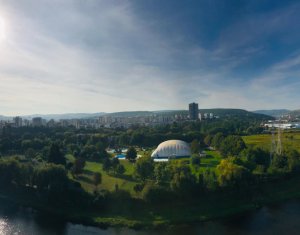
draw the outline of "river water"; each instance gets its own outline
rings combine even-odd
[[[30,209],[12,205],[0,203],[0,234],[3,235],[65,235],[80,235],[85,234],[89,235],[93,234],[108,235],[192,235],[196,234],[203,235],[219,234],[224,235],[272,235],[281,234],[296,235],[300,234],[300,200],[294,200],[277,205],[273,205],[264,207],[255,211],[249,212],[226,219],[219,220],[200,223],[192,225],[178,226],[172,228],[166,231],[139,231],[123,228],[115,228],[103,229],[64,222],[54,218],[40,214]]]

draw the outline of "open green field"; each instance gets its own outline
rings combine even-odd
[[[262,134],[258,135],[244,136],[243,139],[248,146],[258,146],[268,150],[271,148],[271,143],[272,139],[271,138],[271,134]],[[300,132],[290,132],[286,131],[282,133],[282,139],[281,137],[283,148],[293,148],[299,151],[300,153]],[[275,139],[277,142],[277,133],[275,133]]]
[[[207,155],[207,156],[203,158],[201,158],[201,167],[204,168],[214,168],[218,165],[222,158],[219,152],[217,151],[211,150],[207,150],[205,151]]]
[[[86,191],[91,192],[96,188],[93,184],[93,174],[96,172],[100,172],[102,175],[102,182],[98,187],[98,189],[106,189],[110,191],[114,190],[115,189],[115,185],[117,184],[119,189],[129,190],[132,194],[134,192],[133,188],[136,183],[136,182],[132,176],[133,172],[133,163],[130,162],[126,160],[120,160],[120,164],[124,166],[126,170],[123,176],[118,177],[108,174],[104,171],[102,169],[102,163],[97,162],[87,161],[84,169],[84,173],[77,178],[76,181],[78,181]],[[68,160],[73,161],[74,157],[70,155],[67,156]],[[68,176],[72,177],[71,175]]]

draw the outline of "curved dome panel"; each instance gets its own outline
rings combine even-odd
[[[188,143],[185,142],[180,140],[170,140],[163,142],[160,144],[158,146],[155,150],[151,155],[151,157],[156,158],[166,158],[179,157],[183,157],[190,156],[191,154],[190,148],[188,144]]]

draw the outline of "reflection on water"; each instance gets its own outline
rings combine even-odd
[[[270,206],[262,208],[256,211],[232,217],[228,219],[199,223],[195,225],[178,226],[162,231],[139,231],[123,228],[111,228],[104,230],[94,227],[66,223],[50,216],[42,215],[30,209],[4,203],[0,203],[0,235],[40,235],[38,234],[46,235],[80,235],[84,234],[115,235],[195,235],[206,235],[210,234],[233,235],[270,235],[283,234],[296,235],[300,234],[300,200],[298,201],[292,201],[279,205]]]

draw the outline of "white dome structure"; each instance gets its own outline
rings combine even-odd
[[[190,147],[189,147],[188,143],[185,142],[180,140],[170,140],[163,142],[160,144],[158,146],[153,152],[151,155],[151,156],[154,160],[161,161],[166,161],[171,158],[190,157],[191,153]]]

